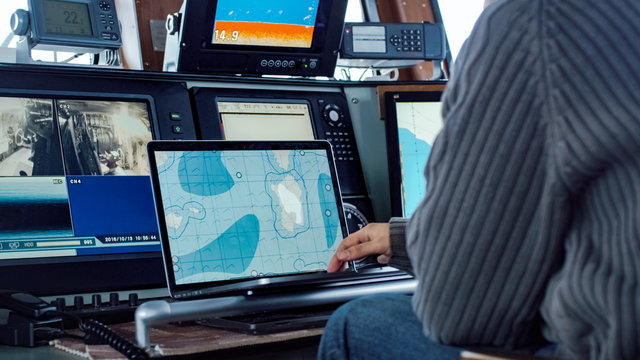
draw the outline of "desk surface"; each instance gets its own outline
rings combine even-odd
[[[218,359],[230,358],[251,360],[256,359],[316,359],[317,347],[322,332],[321,328],[261,335],[251,335],[194,325],[181,325],[169,324],[153,330],[151,339],[158,351],[154,356],[168,356],[172,358],[186,358],[190,359],[214,357]],[[32,359],[75,360],[84,358],[52,346],[45,346],[30,348],[0,346],[0,358],[4,360],[28,360]],[[106,345],[97,345],[85,346],[80,340],[70,339],[60,339],[57,347],[84,353],[94,359],[107,358],[111,359],[126,358]],[[112,325],[115,332],[130,340],[133,336],[133,323]],[[70,330],[74,332],[79,330]]]
[[[4,360],[39,360],[43,359],[62,360],[77,360],[82,358],[80,357],[49,346],[44,346],[33,348],[13,347],[0,345],[0,358]]]
[[[253,355],[246,353],[249,351],[235,351],[231,349],[216,355],[208,354],[214,357],[218,360],[228,358],[248,360],[263,360],[267,359],[290,360],[315,360],[317,356],[317,343],[315,344],[297,344],[289,348],[285,349],[266,351],[262,351],[258,353],[260,355]],[[87,359],[82,357],[68,353],[50,346],[45,346],[34,348],[30,348],[12,347],[0,345],[0,359],[5,360],[74,360]],[[188,357],[190,360],[194,357]]]

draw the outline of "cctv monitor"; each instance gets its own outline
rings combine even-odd
[[[0,270],[5,274],[0,281],[0,288],[20,290],[42,295],[49,295],[159,287],[164,285],[158,230],[150,181],[146,145],[150,141],[164,136],[181,137],[169,131],[177,122],[169,119],[171,113],[191,122],[187,88],[179,83],[119,79],[97,76],[46,74],[48,82],[42,83],[42,73],[23,73],[16,71],[2,73],[3,83],[0,94]],[[182,128],[183,135],[195,132],[192,125]]]

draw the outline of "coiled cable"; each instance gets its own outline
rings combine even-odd
[[[116,333],[108,326],[98,321],[91,319],[81,320],[78,327],[85,332],[84,341],[88,344],[92,344],[105,343],[121,353],[131,360],[145,360],[149,359],[149,355],[141,348]]]

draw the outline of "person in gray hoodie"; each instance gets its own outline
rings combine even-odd
[[[426,195],[411,219],[392,218],[388,223],[372,224],[343,240],[328,268],[338,272],[346,261],[380,253],[379,261],[413,273],[418,281],[414,297],[384,296],[358,299],[339,308],[326,326],[318,355],[322,359],[388,358],[458,359],[461,348],[481,348],[532,353],[553,343],[554,355],[574,359],[640,359],[640,61],[640,2],[636,0],[498,0],[484,11],[460,53],[443,97],[444,126],[435,143],[424,173],[428,180]]]

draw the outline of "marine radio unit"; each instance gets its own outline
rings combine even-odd
[[[114,0],[29,0],[29,11],[19,9],[11,16],[11,28],[14,34],[26,37],[21,40],[29,43],[29,49],[39,50],[64,51],[82,53],[95,53],[108,49],[117,49],[122,45],[120,28],[115,7]]]

